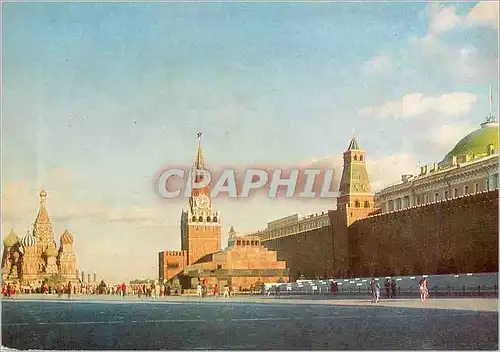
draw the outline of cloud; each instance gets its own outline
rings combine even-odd
[[[418,163],[413,154],[405,153],[401,153],[399,154],[395,154],[384,156],[378,156],[371,157],[367,156],[367,167],[372,187],[372,191],[377,192],[390,185],[400,182],[402,174],[415,174],[418,170]]]
[[[369,116],[381,119],[410,119],[421,116],[428,113],[433,113],[443,117],[458,116],[463,115],[469,112],[472,106],[476,101],[476,95],[463,92],[456,92],[433,97],[431,96],[425,96],[421,93],[408,94],[401,99],[387,102],[379,106],[372,106],[363,108],[358,112],[362,116]]]
[[[457,24],[463,20],[456,12],[456,8],[453,6],[443,6],[438,3],[430,3],[428,9],[428,15],[429,19],[428,26],[428,35],[435,35],[446,32],[454,28]]]
[[[432,128],[425,129],[424,133],[418,133],[414,135],[413,143],[415,150],[431,155],[435,155],[438,159],[433,161],[441,161],[445,154],[449,152],[458,142],[462,138],[478,128],[477,124],[473,124],[469,122],[456,122],[454,123],[449,123],[430,127]]]
[[[452,79],[469,83],[472,81],[483,81],[496,74],[498,65],[498,53],[496,49],[496,43],[487,41],[486,43],[476,42],[478,38],[485,39],[485,36],[474,37],[463,45],[452,45],[435,36],[427,36],[423,38],[413,38],[409,41],[408,46],[404,49],[405,55],[412,58],[412,61],[418,66],[423,68],[423,72],[427,71],[434,75],[441,75],[444,73]]]
[[[384,73],[388,72],[392,68],[392,64],[391,60],[389,56],[383,53],[378,53],[380,54],[375,55],[372,59],[366,62],[363,66],[362,70],[364,74],[370,75]]]
[[[399,49],[395,54],[391,55],[380,53],[376,55],[369,61],[364,63],[361,69],[364,74],[384,73],[396,75],[392,78],[400,81],[402,76],[417,82],[421,80],[445,79],[449,81],[469,84],[477,82],[487,82],[498,75],[499,61],[498,57],[497,34],[489,30],[491,27],[498,29],[499,1],[483,1],[474,6],[469,13],[462,15],[458,14],[455,6],[444,5],[437,3],[430,3],[427,8],[428,24],[426,33],[420,37],[410,37]],[[396,72],[389,69],[395,67],[394,63],[398,63]],[[488,28],[485,32],[484,28]]]
[[[373,192],[378,191],[389,185],[399,182],[401,175],[408,173],[413,173],[417,171],[417,162],[414,155],[409,153],[403,153],[381,156],[370,155],[370,151],[367,151],[367,168],[369,177]],[[320,167],[324,165],[332,165],[338,175],[341,175],[343,167],[343,158],[342,154],[336,154],[319,157],[316,157],[304,162],[304,164],[308,164],[312,167]]]
[[[499,21],[500,3],[497,1],[479,1],[471,10],[466,17],[466,22],[471,24],[484,25],[490,26],[494,28],[499,28]]]

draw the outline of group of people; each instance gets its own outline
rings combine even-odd
[[[197,296],[198,297],[203,298],[207,296],[208,290],[206,285],[203,281],[202,283],[198,283],[196,290]],[[223,293],[223,297],[226,298],[230,297],[231,293],[230,287],[226,284],[224,286]],[[214,297],[218,297],[220,293],[219,292],[219,288],[218,284],[215,284],[212,289],[212,293]]]
[[[388,278],[384,281],[384,285],[386,292],[387,298],[396,298],[396,283],[394,279],[390,280]],[[429,293],[427,285],[427,279],[423,278],[419,283],[420,296],[422,303],[426,303],[429,296]],[[372,301],[374,303],[378,303],[380,296],[380,285],[376,279],[372,279],[370,286],[371,286],[371,290],[373,298]]]
[[[16,293],[16,286],[13,282],[13,284],[9,283],[5,284],[5,282],[2,286],[2,296],[7,297],[13,297]]]

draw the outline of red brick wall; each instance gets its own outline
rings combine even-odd
[[[165,251],[159,253],[159,259],[160,279],[162,278],[167,281],[182,271],[187,265],[187,251]]]
[[[490,191],[449,200],[358,220],[348,228],[348,242],[350,261],[350,273],[355,276],[458,273],[473,272],[498,272],[498,191]]]
[[[208,254],[216,252],[221,250],[221,226],[216,226],[191,225],[187,228],[189,232],[188,237],[189,259],[189,265],[195,262],[199,259]]]
[[[301,275],[308,277],[323,277],[333,275],[333,234],[331,225],[317,229],[303,232],[295,235],[261,242],[265,247],[271,250],[276,250],[278,261],[286,261],[286,265],[290,270],[290,280],[294,281]]]
[[[498,272],[498,190],[468,196],[391,213],[378,215],[355,221],[347,228],[350,216],[343,211],[329,211],[331,226],[276,239],[262,242],[265,247],[277,251],[278,260],[286,261],[290,272],[290,278],[293,282],[302,274],[309,278],[326,276],[333,277],[416,274],[432,274],[464,272]]]

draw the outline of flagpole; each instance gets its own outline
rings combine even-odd
[[[493,102],[492,89],[491,84],[490,82],[489,89],[489,111],[491,117],[492,114],[492,108]]]

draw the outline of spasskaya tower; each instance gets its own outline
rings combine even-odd
[[[221,251],[221,234],[222,220],[219,212],[213,212],[212,207],[212,201],[210,195],[210,186],[208,186],[192,190],[188,203],[188,209],[182,211],[181,220],[181,249],[187,251],[187,264],[189,265],[208,254]],[[201,143],[201,133],[198,133],[198,148],[194,166],[194,172],[197,184],[203,179],[204,161]]]

